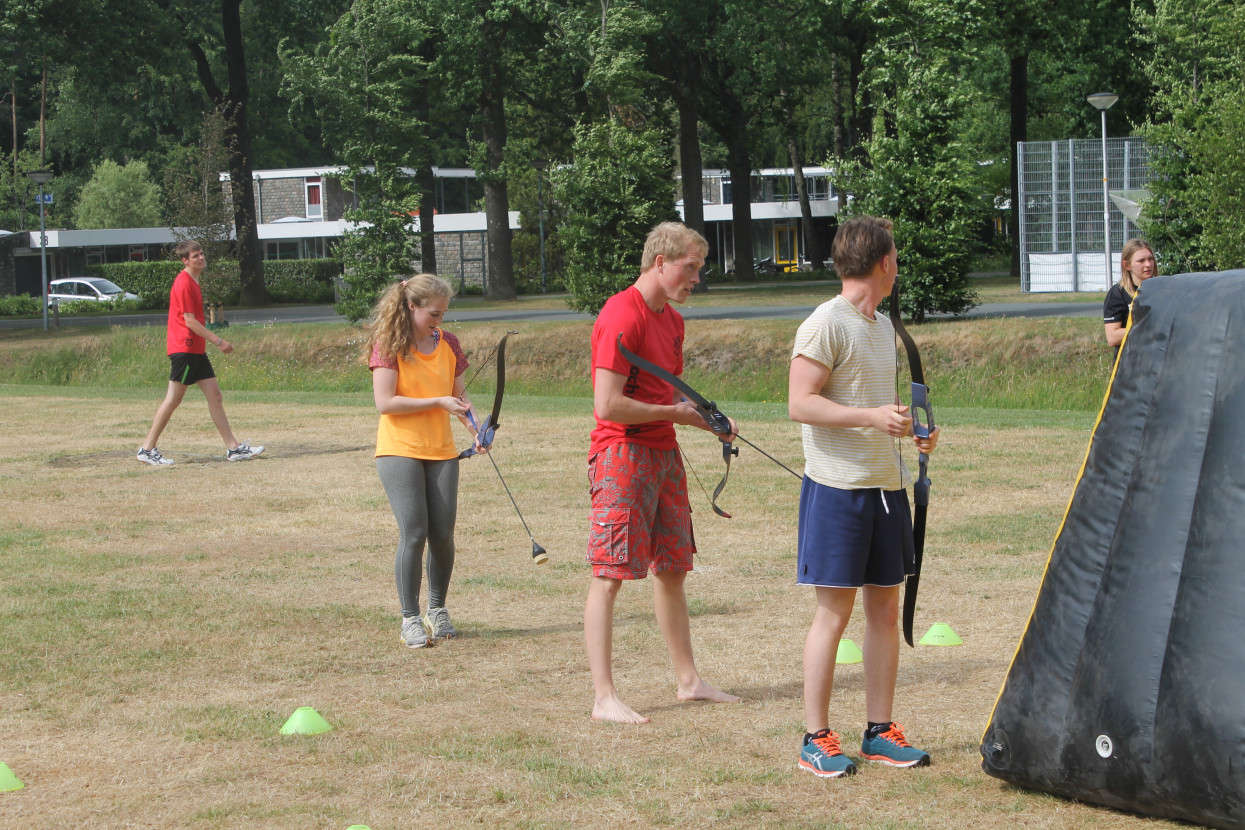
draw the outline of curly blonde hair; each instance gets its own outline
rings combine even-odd
[[[382,294],[373,310],[364,359],[366,361],[377,345],[382,355],[392,359],[402,358],[410,361],[410,351],[414,347],[412,326],[407,304],[422,307],[431,299],[438,298],[452,299],[455,293],[453,286],[447,281],[435,275],[423,273],[395,283]]]

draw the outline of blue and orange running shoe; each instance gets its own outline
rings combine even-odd
[[[827,728],[811,734],[805,734],[798,764],[799,767],[808,771],[819,777],[830,778],[856,774],[856,767],[852,760],[842,752],[839,735]]]
[[[901,768],[930,765],[931,761],[930,755],[924,751],[911,746],[905,738],[900,724],[892,722],[888,729],[872,738],[866,737],[862,740],[861,757],[867,760]]]

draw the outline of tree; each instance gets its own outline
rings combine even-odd
[[[146,163],[135,161],[123,166],[106,159],[96,167],[92,177],[82,189],[74,214],[76,227],[83,229],[98,229],[156,227],[162,224],[160,206],[161,196],[159,188],[152,180]]]
[[[185,148],[165,170],[165,189],[170,211],[170,223],[174,238],[179,242],[189,240],[197,241],[203,248],[207,263],[200,279],[205,299],[210,306],[226,303],[236,296],[240,288],[238,263],[230,260],[233,227],[227,202],[219,178],[224,156],[224,120],[219,112],[211,111],[203,119],[198,148]],[[214,309],[209,308],[209,316],[213,316]]]
[[[1213,270],[1239,267],[1245,260],[1245,235],[1239,219],[1245,206],[1245,144],[1245,57],[1240,46],[1245,40],[1245,9],[1231,0],[1156,0],[1152,12],[1138,10],[1136,15],[1141,35],[1148,48],[1146,70],[1155,88],[1153,116],[1143,131],[1156,148],[1152,162],[1156,177],[1150,186],[1156,197],[1143,214],[1142,228],[1157,246],[1166,270]]]
[[[955,65],[955,37],[948,44],[944,33],[953,31],[967,40],[973,29],[971,16],[938,2],[913,1],[895,6],[893,16],[881,20],[883,31],[872,54],[872,67],[868,83],[872,86],[881,126],[864,146],[865,160],[848,166],[847,187],[855,198],[850,209],[853,214],[874,214],[892,219],[901,261],[901,309],[921,323],[929,311],[961,313],[976,302],[967,275],[975,245],[975,233],[982,216],[982,194],[975,170],[976,148],[965,145],[960,138],[969,92]]]
[[[337,255],[345,262],[347,288],[337,309],[354,322],[365,317],[386,285],[412,271],[412,218],[427,204],[428,186],[411,173],[422,165],[431,175],[427,114],[430,110],[430,25],[404,0],[356,0],[332,27],[329,38],[310,55],[283,48],[282,57],[289,74],[287,85],[297,105],[306,102],[317,111],[325,135],[347,168],[338,178],[354,195],[353,206],[346,211],[346,218],[357,224],[345,234]],[[434,221],[420,222],[426,238],[431,239]]]
[[[673,165],[667,141],[653,130],[633,131],[615,119],[575,128],[574,162],[553,172],[554,197],[562,214],[560,236],[565,249],[567,286],[572,295],[571,308],[596,314],[609,297],[626,287],[638,276],[639,262],[646,236],[657,223],[678,218],[674,210]]]

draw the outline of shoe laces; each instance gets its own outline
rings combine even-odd
[[[878,736],[879,737],[890,741],[900,747],[905,747],[910,748],[911,746],[906,739],[903,733],[901,724],[896,723],[892,723],[889,728]]]
[[[824,729],[817,732],[809,739],[809,743],[813,744],[825,754],[830,756],[843,754],[842,751],[840,738],[838,734],[828,729]]]

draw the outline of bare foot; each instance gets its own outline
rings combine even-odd
[[[591,716],[593,720],[635,724],[642,724],[650,722],[650,719],[637,713],[615,696],[602,700],[595,701]]]
[[[676,696],[678,700],[688,701],[695,700],[703,700],[716,703],[730,703],[739,702],[741,698],[724,692],[699,679],[694,685],[685,689],[681,687],[677,690]]]

